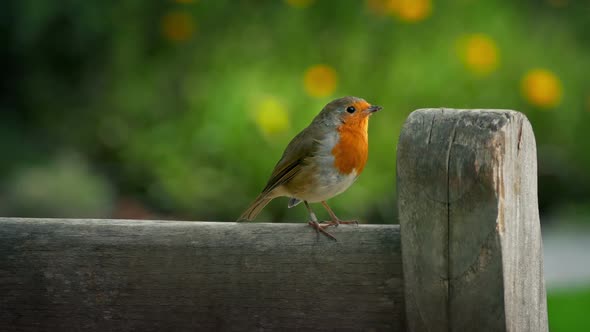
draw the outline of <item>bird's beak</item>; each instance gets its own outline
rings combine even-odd
[[[381,106],[373,105],[371,106],[367,109],[368,114],[369,113],[370,114],[378,111],[382,109],[382,107]]]

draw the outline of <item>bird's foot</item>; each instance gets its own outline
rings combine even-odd
[[[353,225],[357,225],[358,227],[359,222],[356,220],[348,220],[344,221],[339,219],[334,219],[336,220],[328,221],[324,221],[320,224],[325,227],[334,226],[336,227],[341,224]]]
[[[331,239],[335,241],[337,241],[337,239],[331,234],[324,229],[328,227],[331,225],[321,225],[316,221],[309,221],[308,223],[311,227],[315,229],[317,233],[321,233]]]

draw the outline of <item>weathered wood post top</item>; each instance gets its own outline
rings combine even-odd
[[[530,123],[522,113],[505,110],[420,109],[411,114],[403,127],[398,146],[397,181],[400,223],[401,227],[407,321],[409,331],[547,331],[546,299],[543,275],[542,251],[537,199],[537,175],[535,139]]]

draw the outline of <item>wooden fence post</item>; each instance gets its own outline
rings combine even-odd
[[[409,331],[547,331],[546,297],[543,277],[542,248],[537,202],[536,145],[531,125],[523,114],[514,111],[492,110],[421,109],[412,113],[404,125],[398,145],[397,180],[405,287],[406,317]]]

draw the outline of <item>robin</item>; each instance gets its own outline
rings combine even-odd
[[[285,196],[290,198],[287,206],[291,208],[303,202],[310,215],[309,225],[317,231],[335,240],[334,236],[327,232],[326,228],[343,224],[358,224],[358,221],[344,221],[339,219],[327,204],[327,200],[341,193],[351,186],[364,169],[368,156],[368,118],[382,107],[373,105],[360,98],[349,96],[334,100],[326,105],[307,128],[303,130],[289,143],[275,167],[265,187],[255,200],[242,214],[238,220],[253,220],[272,199]],[[321,202],[331,217],[331,222],[319,222],[309,203]]]

